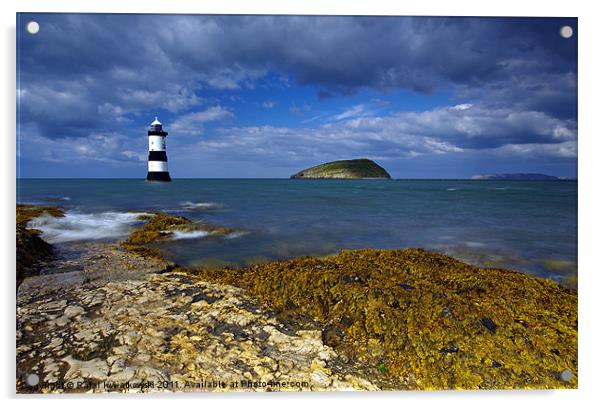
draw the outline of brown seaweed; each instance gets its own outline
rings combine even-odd
[[[243,287],[273,308],[299,315],[309,315],[327,327],[329,332],[341,332],[338,337],[328,333],[332,345],[392,381],[390,387],[413,389],[468,389],[575,388],[577,384],[577,293],[554,282],[503,269],[485,269],[472,266],[443,255],[419,249],[389,250],[346,250],[335,256],[323,258],[307,257],[252,266],[244,269],[205,269],[187,270],[209,280]],[[568,368],[574,375],[570,382],[562,382],[558,374]]]

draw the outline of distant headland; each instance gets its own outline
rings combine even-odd
[[[486,174],[476,175],[471,178],[474,180],[560,180],[561,178],[544,174],[534,173],[512,173],[510,174]]]
[[[292,179],[391,179],[390,174],[382,167],[377,164],[373,161],[368,159],[354,159],[350,160],[342,160],[325,163],[300,171],[290,177]]]

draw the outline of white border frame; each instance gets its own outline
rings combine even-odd
[[[602,377],[601,299],[600,291],[602,270],[595,256],[599,250],[597,238],[602,229],[600,212],[602,207],[599,179],[602,175],[601,142],[602,133],[598,114],[602,68],[599,41],[602,37],[602,23],[594,1],[544,1],[506,0],[498,2],[467,0],[412,0],[395,2],[391,0],[216,0],[212,1],[168,0],[92,0],[86,1],[60,0],[5,0],[0,3],[3,40],[0,58],[2,91],[0,117],[4,137],[9,138],[9,149],[3,152],[1,248],[4,266],[1,270],[3,277],[2,343],[3,359],[0,380],[3,390],[2,394],[11,403],[16,401],[37,404],[41,402],[62,405],[81,403],[80,396],[15,396],[15,321],[14,317],[15,219],[16,158],[15,153],[15,28],[16,12],[103,12],[128,13],[252,14],[412,15],[467,16],[558,16],[579,18],[579,114],[578,123],[581,137],[579,141],[579,317],[580,323],[579,358],[579,390],[548,391],[406,392],[275,394],[259,394],[129,395],[87,396],[85,402],[94,405],[119,402],[143,401],[153,405],[163,405],[167,403],[224,404],[299,405],[318,402],[345,403],[393,403],[437,405],[454,402],[467,406],[493,406],[521,402],[543,403],[547,405],[588,404],[602,399],[597,391],[598,379]]]

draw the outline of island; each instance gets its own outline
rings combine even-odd
[[[534,181],[547,180],[558,180],[561,178],[544,174],[534,173],[513,173],[509,174],[486,174],[476,175],[471,178],[474,180],[530,180]]]
[[[390,174],[382,167],[371,160],[363,158],[364,159],[341,160],[329,162],[305,169],[291,176],[290,179],[391,179]]]

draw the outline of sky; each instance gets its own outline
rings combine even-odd
[[[166,129],[170,175],[174,178],[281,178],[320,163],[342,159],[369,158],[382,165],[395,178],[467,178],[480,173],[541,173],[565,177],[577,177],[577,18],[482,18],[279,16],[126,15],[110,14],[22,14],[17,15],[17,176],[25,178],[145,178],[147,169],[147,128],[157,115]],[[38,21],[41,30],[33,36],[25,31],[28,21]],[[570,39],[560,36],[560,27],[570,25],[575,33]]]

